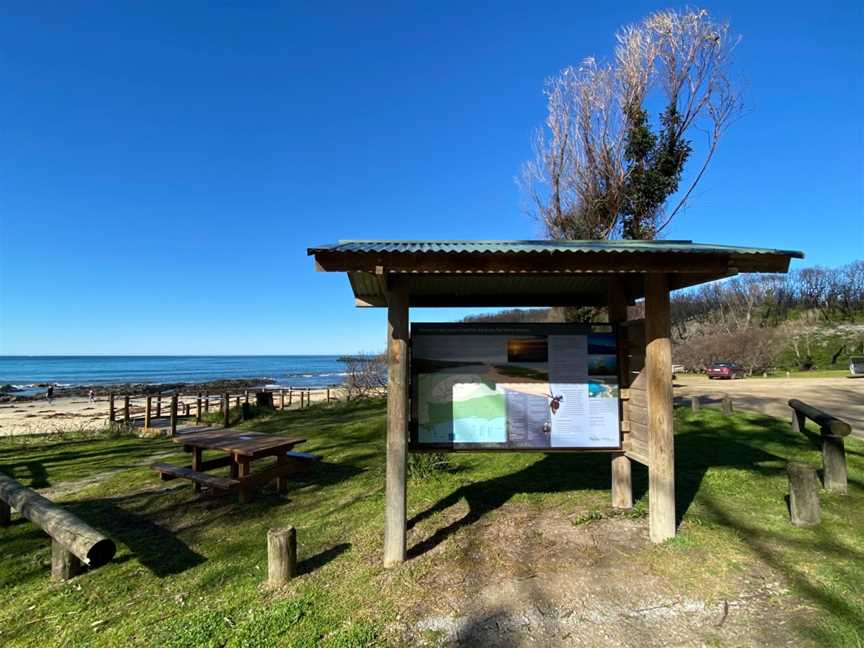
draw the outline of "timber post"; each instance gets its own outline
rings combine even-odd
[[[246,390],[244,390],[244,401],[247,405],[249,402],[249,393],[248,389]]]
[[[210,409],[210,400],[209,395],[205,395],[204,408],[205,406],[205,413],[209,413]]]
[[[293,394],[293,388],[289,387],[288,400],[288,407],[290,408],[292,404]]]
[[[123,411],[124,423],[128,424],[130,421],[130,398],[129,394],[124,394],[124,409]]]
[[[109,422],[114,424],[115,420],[115,396],[113,392],[109,396]]]
[[[162,415],[161,410],[161,406],[162,398],[161,394],[157,394],[156,407],[156,418],[161,418]]]
[[[196,422],[198,423],[202,422],[202,395],[199,393],[196,400]]]
[[[645,323],[646,337],[645,366],[647,374],[647,395],[649,419],[649,528],[651,541],[657,544],[675,536],[676,530],[672,369],[670,329],[670,306],[668,274],[662,273],[650,273],[645,275]]]
[[[177,426],[178,402],[178,395],[175,393],[172,397],[171,401],[170,410],[170,436],[176,436]]]
[[[223,427],[228,428],[230,421],[230,395],[225,392],[223,400]]]
[[[699,400],[699,397],[694,395],[695,396],[691,396],[691,408],[692,412],[697,413],[700,411],[701,404]]]
[[[280,389],[280,411],[284,411],[285,407],[285,391],[284,389]]]
[[[82,563],[78,558],[59,542],[52,538],[51,543],[51,579],[56,582],[67,580],[76,576],[83,572],[83,567]]]
[[[611,488],[612,504],[613,508],[628,509],[633,507],[632,484],[632,471],[631,460],[622,452],[612,454],[611,463]],[[627,296],[624,283],[619,279],[614,277],[609,279],[608,286],[608,319],[611,324],[617,325],[627,320]],[[617,328],[619,355],[621,351],[621,329]],[[619,421],[623,420],[622,411],[623,405],[619,400]],[[619,385],[622,385],[622,367],[619,365]]]
[[[830,430],[823,428],[822,433],[823,485],[829,491],[846,494],[848,490],[848,477],[843,437],[830,434]]]
[[[790,520],[793,525],[802,527],[819,525],[821,517],[819,495],[819,485],[815,467],[803,463],[791,462],[786,465],[789,484],[789,504]]]
[[[331,400],[331,392],[329,384],[326,388],[326,402],[329,404]]]
[[[722,410],[724,415],[731,415],[734,411],[732,398],[731,398],[728,393],[724,395],[722,403]]]
[[[387,409],[386,465],[384,558],[384,567],[391,567],[404,561],[406,557],[406,502],[408,381],[409,300],[407,290],[401,286],[388,292],[387,341],[388,388]]]
[[[152,412],[152,396],[147,394],[145,404],[145,411],[144,428],[146,429],[150,428],[151,424]]]
[[[285,584],[297,575],[297,554],[296,531],[294,527],[270,529],[267,534],[268,560],[268,584],[272,586],[279,586]]]

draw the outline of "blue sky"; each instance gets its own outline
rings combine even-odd
[[[29,3],[6,5],[0,27],[0,134],[0,354],[110,353],[336,353],[379,349],[384,343],[384,311],[355,308],[346,277],[315,273],[306,247],[342,238],[519,239],[539,236],[539,226],[524,214],[514,178],[530,151],[531,133],[544,119],[543,79],[587,56],[609,57],[616,28],[672,3],[326,3]],[[862,10],[858,2],[742,2],[704,4],[743,36],[735,62],[746,83],[746,113],[729,131],[688,212],[669,228],[667,236],[706,242],[803,249],[807,264],[838,265],[864,256],[864,170],[862,166]],[[462,312],[416,310],[415,321],[449,319]]]

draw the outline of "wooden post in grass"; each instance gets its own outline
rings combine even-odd
[[[612,504],[614,508],[625,509],[631,509],[633,504],[632,489],[632,473],[631,460],[622,452],[612,454],[611,463],[611,488]],[[608,285],[608,311],[609,323],[618,324],[627,320],[627,297],[625,284],[619,278],[610,278]],[[619,366],[619,386],[623,377]],[[621,410],[619,409],[619,420],[623,419]],[[619,402],[619,408],[623,406]]]
[[[722,410],[724,415],[731,415],[733,412],[733,403],[732,399],[728,394],[724,394],[722,405]]]
[[[830,430],[822,427],[822,432],[823,482],[825,488],[830,491],[846,494],[848,490],[848,477],[843,437],[830,434]]]
[[[127,393],[124,396],[124,414],[123,412],[124,421],[127,425],[130,421],[130,397]]]
[[[109,422],[114,424],[115,420],[115,396],[113,392],[109,396]]]
[[[307,388],[307,407],[311,406],[311,388]]]
[[[52,538],[51,545],[51,579],[54,581],[64,581],[79,575],[83,570],[83,566],[80,560],[60,543]]]
[[[292,404],[293,396],[293,388],[289,387],[288,400],[288,407],[290,408]]]
[[[331,400],[331,392],[329,384],[326,388],[326,402],[329,404]]]
[[[146,429],[150,428],[151,424],[152,406],[152,396],[147,394],[145,404],[145,413],[144,428]]]
[[[695,396],[691,396],[691,408],[692,412],[697,413],[700,411],[701,404],[698,396],[693,395]]]
[[[816,473],[816,468],[807,464],[790,461],[787,465],[787,472],[789,483],[789,501],[790,519],[793,525],[801,527],[814,526],[820,523],[820,510],[819,491],[820,487]]]
[[[297,554],[296,531],[294,527],[269,529],[267,536],[268,558],[268,584],[272,586],[282,586],[297,575]]]
[[[387,351],[388,379],[386,456],[384,567],[391,567],[404,561],[406,556],[406,501],[408,385],[409,299],[407,288],[397,285],[387,293],[388,312],[387,319]]]
[[[285,391],[284,389],[280,389],[280,411],[284,411],[285,407]]]
[[[196,422],[201,424],[202,418],[202,395],[199,393],[196,400]]]
[[[229,427],[230,417],[230,395],[227,393],[225,393],[223,399],[223,426],[227,428]]]
[[[238,395],[235,400],[235,404],[238,409],[240,408],[241,404],[241,399],[239,395]]]
[[[170,436],[176,436],[177,426],[178,402],[178,395],[175,393],[172,397],[171,401],[170,410]]]
[[[246,390],[244,390],[244,402],[248,404],[249,402],[249,393],[248,389]]]
[[[301,389],[299,392],[300,396],[299,407],[301,410],[304,406],[304,391]]]
[[[645,325],[646,335],[645,368],[647,375],[647,396],[649,419],[649,534],[652,542],[659,543],[675,536],[676,529],[673,420],[673,404],[670,317],[669,281],[666,273],[650,273],[645,275]]]
[[[162,413],[161,412],[162,407],[161,409],[162,398],[161,394],[157,394],[156,405],[156,418],[161,418]]]
[[[209,413],[210,409],[210,400],[209,395],[205,395],[204,408],[205,406],[205,413]]]

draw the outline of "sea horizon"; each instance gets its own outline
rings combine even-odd
[[[0,355],[0,386],[10,385],[19,393],[33,392],[43,385],[54,385],[59,387],[100,386],[127,384],[201,383],[220,380],[243,380],[260,379],[273,386],[315,387],[341,383],[345,375],[345,365],[339,361],[340,354],[196,355],[142,354],[71,354],[67,355]]]

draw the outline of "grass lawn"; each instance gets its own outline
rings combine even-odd
[[[381,567],[383,512],[385,406],[382,400],[316,406],[305,410],[277,413],[244,423],[247,428],[309,438],[301,449],[323,455],[324,463],[290,486],[287,497],[264,490],[250,505],[240,506],[235,497],[194,493],[187,481],[161,482],[147,466],[154,460],[188,464],[188,456],[167,440],[130,438],[28,443],[13,439],[0,440],[0,470],[44,492],[117,541],[118,553],[111,564],[62,584],[49,581],[50,543],[37,527],[13,515],[13,525],[0,531],[0,646],[356,646],[400,644],[418,606],[431,596],[427,587],[438,574],[474,570],[475,555],[504,551],[507,547],[473,546],[471,533],[482,526],[489,538],[511,506],[529,515],[542,511],[557,513],[570,527],[625,523],[644,526],[648,495],[646,470],[634,467],[635,509],[623,515],[609,508],[609,457],[603,454],[452,454],[449,469],[412,478],[409,487],[409,562],[389,572]],[[683,596],[718,601],[754,570],[771,574],[784,584],[778,599],[798,644],[864,646],[864,443],[848,439],[849,496],[822,494],[823,523],[812,530],[789,526],[785,504],[787,459],[820,464],[813,437],[792,434],[786,421],[742,412],[727,418],[712,408],[695,414],[683,409],[676,411],[677,493],[681,524],[678,537],[658,547],[641,541],[630,556],[641,578],[665,579]],[[265,588],[267,528],[290,525],[297,527],[301,576],[281,591]],[[752,645],[750,638],[728,641],[711,626],[698,639],[709,645]],[[468,510],[454,519],[453,509]]]

